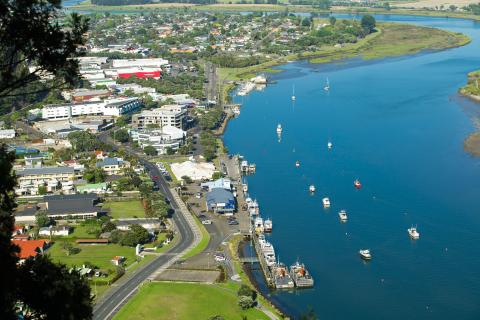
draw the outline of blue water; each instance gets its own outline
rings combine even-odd
[[[262,216],[273,218],[274,228],[271,240],[284,263],[291,264],[298,258],[308,266],[317,283],[312,290],[286,292],[276,291],[269,293],[296,317],[311,305],[320,319],[480,319],[480,161],[463,152],[463,140],[475,130],[472,117],[478,114],[479,106],[457,94],[457,89],[466,83],[466,72],[480,68],[480,23],[457,19],[399,16],[376,16],[380,20],[405,22],[447,29],[469,35],[473,41],[468,46],[444,51],[405,57],[370,61],[355,59],[339,63],[312,65],[306,62],[291,63],[281,67],[284,72],[271,75],[277,82],[262,92],[255,92],[244,98],[234,98],[243,104],[240,117],[231,121],[225,134],[225,142],[231,153],[239,153],[257,165],[257,174],[248,178],[251,195],[259,200]],[[357,253],[360,248],[371,248],[374,259],[369,263],[362,262]],[[418,241],[409,240],[406,228],[417,224],[421,237]],[[340,224],[337,212],[345,208],[350,216],[347,224]],[[320,200],[329,195],[333,206],[325,211]],[[279,144],[275,131],[278,122],[285,128]],[[353,189],[353,180],[360,179],[364,187],[360,190]],[[332,88],[328,93],[322,89],[327,76]],[[314,196],[309,195],[308,186],[313,183],[318,189]],[[294,84],[297,100],[294,104],[290,98]],[[329,152],[326,145],[330,138],[335,147]],[[295,168],[295,160],[301,160],[301,168]]]

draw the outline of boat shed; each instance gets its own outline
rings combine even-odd
[[[202,189],[203,188],[207,188],[210,192],[211,191],[214,189],[219,188],[231,191],[231,180],[227,178],[221,178],[214,181],[209,181],[201,184]]]
[[[208,210],[213,212],[218,213],[232,214],[235,210],[235,198],[231,192],[222,188],[214,188],[206,194],[206,202]]]

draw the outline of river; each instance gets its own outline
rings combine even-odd
[[[467,34],[472,38],[472,43],[466,46],[439,52],[369,61],[354,59],[336,63],[313,65],[306,62],[296,62],[279,67],[283,72],[269,75],[276,83],[268,86],[263,92],[254,92],[247,97],[236,97],[234,101],[242,103],[241,115],[230,122],[224,138],[230,153],[239,153],[257,165],[257,174],[247,178],[251,195],[259,200],[262,216],[273,218],[274,229],[270,239],[282,261],[289,265],[298,258],[308,266],[316,281],[314,289],[297,291],[272,291],[266,293],[296,318],[312,306],[320,319],[480,319],[480,160],[464,153],[462,140],[475,129],[471,118],[478,114],[478,107],[472,102],[457,95],[458,88],[465,84],[467,72],[480,68],[480,23],[458,19],[389,15],[377,15],[377,20],[410,23],[446,29]],[[360,248],[370,248],[374,257],[371,262],[365,263],[357,256]],[[406,229],[417,224],[421,239],[416,241],[410,240]],[[348,210],[348,223],[341,224],[337,212],[342,209]],[[329,196],[333,206],[327,210],[323,209],[321,198]],[[276,127],[279,122],[283,127],[281,142],[277,140]],[[359,178],[364,186],[361,190],[354,190],[353,180]],[[332,90],[325,92],[322,88],[328,76]],[[313,196],[308,193],[309,184],[315,184],[317,191]],[[294,85],[297,100],[293,103],[290,97]],[[334,142],[333,150],[327,150],[327,140]],[[302,162],[300,168],[295,167],[295,160]]]

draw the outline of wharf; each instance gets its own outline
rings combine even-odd
[[[253,236],[252,234],[252,239],[256,253],[257,253],[258,261],[260,265],[268,286],[271,287],[275,288],[275,285],[274,278],[270,269],[267,265],[259,242],[258,237],[254,234]]]

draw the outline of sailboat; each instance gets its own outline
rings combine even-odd
[[[292,101],[295,101],[296,100],[295,91],[295,86],[293,86],[292,92],[293,90],[292,94],[292,98],[291,96]]]
[[[329,150],[332,149],[333,145],[334,144],[330,141],[328,141],[327,146]]]
[[[326,85],[324,86],[324,90],[327,91],[329,91],[330,88],[328,76],[326,80]]]

